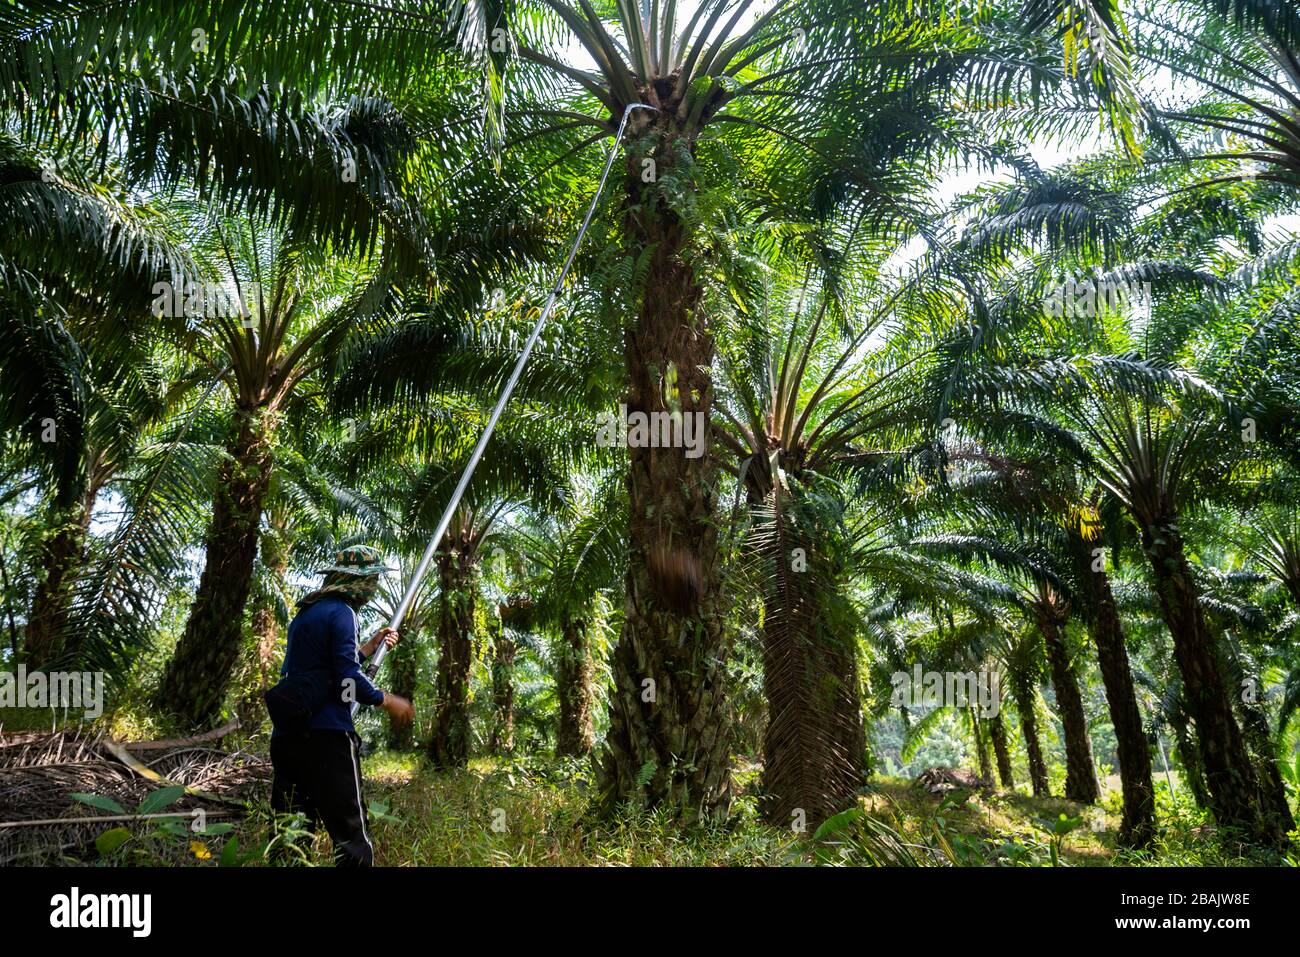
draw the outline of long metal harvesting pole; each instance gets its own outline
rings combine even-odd
[[[561,272],[535,325],[456,487],[440,519],[418,566],[389,622],[389,627],[396,629],[400,627],[458,505],[470,481],[483,452],[529,358],[532,350],[550,314],[556,299],[570,270],[580,244],[589,225],[613,165],[626,124],[632,111],[638,109],[657,109],[645,104],[629,104],[624,112],[597,188]],[[382,642],[367,664],[366,673],[374,676],[387,652],[387,646]],[[359,705],[353,703],[353,713]]]

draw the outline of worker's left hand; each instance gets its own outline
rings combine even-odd
[[[384,627],[373,637],[363,645],[361,650],[366,657],[372,657],[382,640],[389,651],[397,644],[399,637],[398,631],[390,627]]]

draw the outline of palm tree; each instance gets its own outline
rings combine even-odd
[[[76,580],[85,558],[89,526],[101,493],[130,462],[139,440],[182,402],[196,379],[139,329],[139,290],[158,280],[181,281],[194,270],[192,261],[168,222],[165,209],[134,196],[116,165],[98,164],[78,150],[67,150],[56,169],[34,144],[0,134],[0,177],[5,184],[0,205],[0,290],[6,329],[0,360],[6,373],[0,399],[9,457],[42,479],[48,491],[46,531],[36,557],[38,577],[25,629],[25,650],[30,666],[49,666],[77,643],[69,640],[68,615]]]
[[[997,454],[988,449],[953,447],[949,451],[954,467],[962,467],[961,482],[953,491],[967,500],[956,505],[958,515],[970,510],[977,519],[992,519],[1016,532],[1011,541],[997,531],[942,535],[930,541],[946,550],[991,561],[1028,585],[1021,590],[1021,605],[1041,638],[1063,731],[1067,768],[1064,796],[1082,803],[1095,803],[1099,796],[1087,720],[1067,638],[1066,628],[1086,587],[1077,575],[1105,574],[1088,566],[1078,567],[1077,560],[1093,524],[1076,504],[1067,483],[1065,490],[1056,487],[1060,467],[1045,459],[1006,457],[1015,445],[1006,442]],[[1153,810],[1149,799],[1144,806],[1148,821]],[[1150,794],[1149,763],[1145,791]],[[1116,687],[1117,697],[1122,697],[1123,689]]]
[[[1004,788],[1011,789],[1015,787],[1014,776],[1001,708],[1000,706],[999,711],[988,720],[989,735],[996,760],[999,781]]]
[[[1066,796],[1089,804],[1097,795],[1087,724],[1063,634],[1066,612],[1077,614],[1084,621],[1095,646],[1117,744],[1124,809],[1120,837],[1125,846],[1144,847],[1154,835],[1154,799],[1149,748],[1137,702],[1121,618],[1113,596],[1102,544],[1104,523],[1098,508],[1099,489],[1087,497],[1081,496],[1068,468],[1017,443],[992,423],[985,422],[987,433],[999,448],[968,446],[949,450],[953,463],[968,463],[953,491],[953,509],[958,516],[971,516],[959,531],[925,539],[949,552],[992,562],[1009,575],[1028,577],[1035,585],[1020,597],[1042,634],[1065,736],[1067,763]]]
[[[114,385],[101,386],[88,376],[86,383],[94,388],[87,396],[83,457],[85,462],[79,495],[70,508],[53,508],[46,521],[49,531],[40,544],[37,566],[39,578],[27,618],[23,648],[29,668],[50,667],[57,662],[70,663],[67,656],[74,652],[75,636],[70,634],[70,617],[77,581],[86,560],[90,526],[101,495],[130,463],[141,434],[146,434],[179,396],[172,398],[149,386],[150,375],[159,371],[158,364],[145,360],[119,371],[120,377]]]
[[[1105,561],[1098,562],[1097,548],[1104,537],[1104,521],[1090,521],[1092,515],[1101,518],[1095,494],[1079,515],[1078,536],[1074,538],[1075,578],[1079,584],[1078,595],[1096,651],[1112,724],[1115,731],[1123,800],[1123,813],[1119,838],[1125,846],[1145,847],[1155,835],[1155,816],[1150,751],[1137,700],[1123,624],[1115,599]]]
[[[1070,596],[1073,585],[1062,573],[1060,558],[1053,554],[1052,542],[1054,529],[1034,530],[1034,518],[1027,514],[1019,518],[1021,542],[1003,543],[995,534],[943,533],[922,538],[918,544],[957,556],[969,556],[993,562],[1021,582],[1017,602],[1041,644],[1032,643],[1026,638],[1000,645],[1026,737],[1035,794],[1046,789],[1045,771],[1037,738],[1032,679],[1046,662],[1062,726],[1066,755],[1065,797],[1084,803],[1095,803],[1099,796],[1087,719],[1065,634],[1070,615]]]
[[[376,507],[384,519],[382,534],[371,537],[397,553],[397,572],[384,578],[374,609],[377,619],[389,622],[414,575],[426,533],[423,503],[411,497],[412,489],[418,486],[421,470],[406,462],[391,462],[384,466],[367,469],[364,484],[374,500],[393,504],[391,508]],[[401,641],[388,656],[383,686],[412,702],[418,717],[423,693],[430,689],[421,678],[429,672],[427,663],[436,644],[438,627],[442,612],[437,580],[427,580],[416,589],[401,627]],[[388,748],[408,751],[416,746],[422,720],[399,726],[389,719],[385,722]],[[346,462],[346,456],[340,448],[340,459]]]
[[[1032,607],[1045,647],[1049,670],[1065,742],[1067,771],[1065,785],[1065,797],[1086,804],[1095,804],[1100,795],[1088,729],[1088,725],[1064,632],[1068,617],[1068,602],[1048,583],[1039,581]]]
[[[187,724],[202,724],[216,712],[227,684],[257,543],[257,527],[272,463],[271,444],[278,417],[300,381],[318,372],[358,319],[376,312],[393,287],[419,280],[441,253],[448,250],[440,287],[449,294],[481,281],[481,271],[498,262],[504,232],[464,234],[448,221],[430,224],[392,186],[410,157],[411,133],[389,102],[369,96],[323,105],[266,77],[289,75],[322,92],[331,82],[293,58],[312,43],[295,30],[288,74],[284,47],[251,36],[229,22],[239,11],[213,8],[211,22],[232,28],[205,59],[200,41],[189,51],[181,35],[195,32],[160,9],[86,11],[71,7],[60,11],[16,9],[0,28],[0,44],[8,55],[0,80],[0,109],[23,116],[21,127],[32,143],[55,151],[84,150],[106,163],[109,143],[122,146],[126,179],[162,192],[194,187],[204,199],[220,201],[249,214],[246,221],[206,230],[189,221],[193,233],[215,233],[205,279],[244,299],[248,283],[267,283],[268,296],[250,317],[219,316],[190,330],[179,315],[169,324],[178,344],[223,372],[236,404],[206,548],[206,564],[187,628],[163,678],[158,704]],[[322,267],[330,255],[375,254],[370,286],[330,314],[308,319],[302,275],[288,276],[306,261],[304,238],[319,252],[313,292],[325,295],[324,282],[346,278]],[[282,4],[262,22],[280,39],[301,8]],[[97,16],[106,46],[89,48],[75,39],[87,16]],[[445,105],[446,87],[432,82],[422,92],[426,115]],[[361,38],[369,28],[331,17],[328,28],[346,28]],[[443,61],[451,43],[429,45],[429,61]],[[109,246],[113,253],[130,249],[127,235]],[[262,261],[275,246],[285,262]],[[508,201],[492,211],[510,215]],[[333,63],[341,62],[341,48],[333,47]],[[491,208],[490,188],[479,195]]]
[[[1210,319],[1235,307],[1221,300],[1239,279],[1212,255],[1226,239],[1251,249],[1256,232],[1251,210],[1227,206],[1217,214],[1172,218],[1191,201],[1130,170],[1114,170],[1088,160],[1048,177],[1035,171],[990,201],[988,218],[969,234],[972,249],[1003,261],[1004,300],[996,312],[997,331],[982,344],[1009,358],[992,360],[972,374],[985,412],[971,412],[1022,438],[1031,436],[1075,460],[1086,485],[1096,483],[1120,508],[1139,535],[1162,613],[1172,636],[1187,707],[1194,719],[1211,805],[1221,824],[1249,831],[1268,844],[1279,840],[1286,822],[1255,810],[1276,803],[1262,798],[1237,723],[1187,553],[1179,518],[1225,483],[1225,469],[1257,456],[1240,432],[1244,418],[1257,420],[1265,445],[1278,435],[1279,401],[1267,370],[1280,319],[1265,309],[1244,339],[1206,348],[1221,328]],[[1089,277],[1073,288],[1092,291],[1092,308],[1080,314],[1057,310],[1056,319],[1066,319],[1028,348],[1015,340],[1017,330],[1050,317],[1041,304],[1061,288],[1059,269]],[[1143,281],[1158,295],[1145,306],[1132,294],[1119,304],[1096,294],[1099,289],[1130,289]],[[1155,208],[1134,222],[1132,212],[1153,201]],[[1198,361],[1205,375],[1188,367]]]
[[[676,3],[618,3],[617,31],[609,29],[589,6],[551,5],[598,65],[595,76],[558,68],[599,102],[605,129],[631,104],[653,107],[633,115],[624,208],[624,239],[634,260],[644,262],[644,286],[623,340],[629,411],[699,416],[709,437],[715,386],[708,372],[714,360],[716,331],[699,308],[707,288],[694,261],[710,244],[710,178],[718,177],[715,142],[743,156],[765,159],[742,167],[766,213],[807,219],[836,205],[877,226],[917,222],[901,187],[914,175],[906,160],[954,129],[941,105],[955,82],[982,88],[995,74],[1009,79],[1021,69],[1002,53],[950,33],[947,21],[922,5],[909,5],[905,21],[889,3],[877,4],[865,18],[847,4],[778,3],[741,26],[749,1],[704,0],[679,34]],[[725,676],[728,636],[720,616],[718,539],[714,519],[717,461],[709,453],[697,459],[637,448],[629,453],[629,562],[623,635],[614,657],[615,690],[601,783],[611,801],[638,798],[708,810],[725,806],[730,792],[728,737],[711,729],[727,726]],[[558,67],[521,44],[520,57],[549,69]],[[922,36],[947,46],[941,57],[931,55]],[[640,694],[647,678],[656,683],[652,702]],[[896,124],[907,114],[907,134]]]
[[[275,432],[290,401],[304,379],[315,374],[358,318],[355,299],[340,294],[339,276],[314,253],[252,223],[226,223],[213,229],[216,252],[226,263],[225,280],[238,308],[212,310],[195,329],[181,329],[181,344],[217,367],[226,366],[222,376],[235,408],[225,445],[226,455],[217,475],[211,523],[204,542],[205,564],[184,631],[165,670],[158,691],[158,707],[188,724],[201,725],[218,713],[238,653],[243,613],[252,579],[265,501],[273,473]],[[185,316],[174,317],[172,303],[164,300],[161,312],[189,326]]]
[[[596,687],[595,636],[603,606],[621,582],[626,558],[626,507],[622,484],[614,472],[608,471],[575,483],[571,509],[559,516],[533,516],[521,541],[530,569],[519,586],[523,595],[511,603],[512,620],[530,632],[550,632],[558,718],[555,753],[559,756],[586,756],[595,747]]]
[[[1192,165],[1197,180],[1189,188],[1198,190],[1224,183],[1257,183],[1293,204],[1300,186],[1300,156],[1294,112],[1300,100],[1300,64],[1296,51],[1300,41],[1300,15],[1291,4],[1256,3],[1251,0],[1176,0],[1166,5],[1133,12],[1132,18],[1148,31],[1138,54],[1151,73],[1168,71],[1176,79],[1169,92],[1151,97],[1150,118],[1168,127],[1170,135],[1190,140],[1192,148],[1168,159]],[[1197,97],[1189,102],[1186,92],[1190,86]]]
[[[332,374],[351,334],[362,324],[381,320],[400,306],[391,271],[401,256],[360,261],[330,258],[314,241],[308,244],[250,221],[214,229],[213,259],[225,263],[225,280],[241,300],[248,299],[247,287],[260,291],[247,315],[219,316],[205,323],[200,334],[183,333],[181,344],[227,369],[223,376],[235,404],[235,420],[227,447],[229,457],[218,479],[213,521],[206,545],[206,564],[186,628],[158,692],[160,706],[194,724],[209,718],[218,706],[228,677],[255,552],[262,505],[273,466],[273,440],[279,420],[304,381]],[[514,261],[519,246],[514,233],[486,230],[475,209],[466,208],[460,221],[442,223],[439,241],[457,253],[443,264],[439,297],[443,308],[454,308],[488,276]]]
[[[498,609],[498,616],[488,619],[493,654],[491,666],[492,699],[494,716],[488,750],[495,754],[508,754],[515,749],[515,688],[513,675],[518,647],[512,636],[505,633],[505,624]]]
[[[799,807],[814,826],[851,803],[866,774],[855,632],[851,616],[835,628],[833,609],[843,601],[835,592],[836,564],[825,553],[831,531],[817,526],[823,520],[837,522],[817,500],[832,490],[825,477],[882,485],[909,453],[909,439],[930,414],[925,394],[919,389],[928,351],[903,358],[884,348],[863,349],[886,321],[907,318],[907,307],[934,305],[906,283],[893,289],[878,260],[865,263],[859,282],[877,284],[870,292],[878,312],[861,320],[841,314],[843,288],[807,274],[800,282],[774,280],[728,324],[721,364],[724,372],[716,440],[731,456],[722,467],[735,476],[755,529],[748,542],[761,569],[763,662],[768,721],[762,745],[767,818],[783,825]]]
[[[1016,629],[1009,624],[1014,609],[1024,610],[1027,601],[1018,589],[995,578],[962,570],[958,565],[931,561],[945,587],[938,597],[922,587],[911,587],[901,592],[902,601],[890,603],[899,619],[882,630],[893,639],[877,637],[872,646],[878,656],[872,671],[872,685],[886,686],[916,663],[958,672],[974,671],[990,682],[989,716],[981,718],[960,702],[935,708],[909,730],[907,741],[918,743],[941,717],[959,707],[976,729],[986,724],[1003,787],[1014,788],[1011,753],[1006,734],[1004,688],[1017,705],[1035,796],[1047,796],[1048,778],[1037,725],[1037,686],[1043,658],[1041,642],[1034,628]],[[906,549],[920,557],[937,550],[954,558],[984,552],[995,555],[1002,550],[932,532],[913,537]],[[971,735],[977,752],[981,746],[978,729]]]
[[[1188,560],[1178,517],[1196,488],[1210,485],[1208,476],[1239,452],[1234,433],[1211,412],[1197,409],[1195,399],[1206,387],[1187,372],[1156,362],[1118,356],[1063,360],[1051,358],[1029,360],[1023,376],[1013,376],[1023,396],[1042,403],[1049,413],[1042,426],[1045,435],[1061,422],[1072,432],[1072,446],[1086,450],[1079,460],[1084,470],[1121,503],[1139,530],[1162,611],[1173,638],[1189,707],[1195,717],[1202,759],[1216,814],[1223,824],[1245,827],[1260,835],[1275,835],[1276,824],[1257,819],[1257,779],[1246,754]]]
[[[1037,636],[1031,628],[1017,635],[1008,631],[1002,636],[1001,651],[1009,681],[1011,696],[1015,704],[1026,752],[1032,792],[1034,797],[1051,797],[1047,768],[1042,749],[1038,721],[1039,680],[1041,676],[1042,661]]]
[[[1297,509],[1295,480],[1289,469],[1277,468],[1274,473],[1252,490],[1243,502],[1243,514],[1233,541],[1244,555],[1274,581],[1289,597],[1293,605],[1300,609],[1300,513]]]
[[[332,406],[338,416],[356,417],[356,436],[347,453],[348,474],[354,477],[402,469],[402,482],[387,494],[404,503],[403,538],[416,542],[432,528],[486,420],[497,385],[513,364],[512,352],[519,347],[508,331],[476,325],[447,301],[407,303],[404,315],[358,340],[330,389]],[[558,512],[568,507],[569,467],[581,461],[588,434],[585,414],[592,386],[560,350],[541,349],[487,447],[467,491],[435,554],[437,593],[435,634],[439,650],[434,693],[434,722],[428,752],[436,767],[465,767],[470,751],[469,691],[484,559],[499,539],[506,552],[511,550],[509,517],[523,505]]]
[[[315,576],[315,569],[330,562],[338,549],[354,543],[376,543],[391,549],[397,543],[392,519],[368,492],[344,480],[339,437],[322,426],[324,404],[320,396],[306,394],[288,408],[285,420],[278,430],[275,463],[263,509],[263,528],[259,538],[259,554],[250,590],[249,642],[234,682],[246,695],[236,706],[246,729],[256,728],[266,716],[262,695],[272,683],[284,651],[284,627],[292,617],[295,601],[288,581],[291,570],[305,577]],[[414,603],[408,619],[412,631],[419,628],[422,594]],[[391,689],[413,701],[406,689],[394,683]],[[382,587],[377,606],[390,597]],[[379,489],[378,476],[369,488]],[[416,642],[402,645],[404,651]]]
[[[409,608],[402,627],[402,642],[387,656],[388,668],[385,686],[412,703],[418,710],[421,692],[420,677],[424,672],[425,650],[434,642],[425,640],[438,609],[432,587],[427,586],[418,591]],[[402,552],[398,564],[399,574],[386,578],[376,607],[382,619],[388,620],[401,601],[403,592],[417,565],[411,550]],[[387,742],[390,749],[405,750],[414,747],[416,733],[415,722],[398,727],[390,719],[387,729]]]
[[[436,632],[440,651],[436,671],[433,729],[427,753],[436,768],[464,768],[469,760],[471,735],[467,708],[470,675],[473,659],[472,637],[475,633],[476,583],[480,553],[490,534],[503,506],[499,503],[483,511],[462,505],[457,511],[435,558],[439,588],[439,608]]]

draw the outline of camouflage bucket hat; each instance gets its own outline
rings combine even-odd
[[[377,549],[369,546],[358,545],[336,551],[335,564],[317,569],[317,574],[339,573],[358,576],[373,576],[396,570],[384,564],[382,553]]]

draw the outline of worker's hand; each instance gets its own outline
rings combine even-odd
[[[390,692],[384,692],[384,699],[381,705],[389,715],[395,726],[403,727],[411,723],[414,717],[414,712],[412,704],[408,699]]]
[[[388,650],[392,649],[399,640],[399,634],[394,628],[384,627],[369,640],[362,645],[361,650],[365,657],[372,657],[382,640]]]

